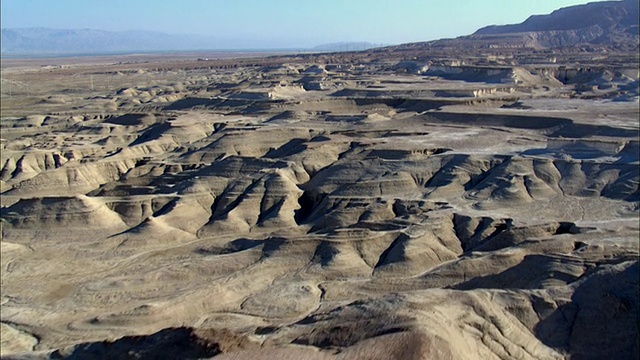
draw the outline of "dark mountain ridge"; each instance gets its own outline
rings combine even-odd
[[[562,31],[575,30],[597,26],[604,30],[624,30],[635,27],[637,32],[639,12],[638,0],[625,0],[623,1],[613,1],[597,2],[563,8],[557,10],[547,15],[533,15],[523,22],[519,24],[505,25],[500,26],[494,25],[482,28],[475,32],[474,35],[489,35],[528,32],[551,31]]]
[[[546,15],[536,15],[519,24],[499,26],[490,26],[480,29],[468,38],[475,40],[489,40],[511,35],[519,34],[522,43],[528,47],[543,48],[556,48],[586,45],[595,45],[609,47],[616,50],[638,50],[638,42],[639,8],[637,0],[625,0],[623,1],[613,1],[597,2],[563,8]]]
[[[638,0],[596,2],[562,8],[546,15],[533,15],[520,24],[504,25],[492,25],[480,29],[473,34],[452,39],[444,39],[426,42],[399,45],[396,49],[403,50],[415,50],[424,48],[435,49],[511,49],[526,48],[539,50],[544,49],[549,49],[573,51],[581,49],[603,51],[637,52],[639,40],[638,30],[639,26]]]

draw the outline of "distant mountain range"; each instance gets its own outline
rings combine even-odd
[[[199,35],[178,35],[159,32],[141,31],[128,31],[118,32],[90,29],[60,29],[38,28],[1,29],[1,50],[4,55],[22,54],[26,55],[41,54],[99,54],[165,51],[175,51],[259,49],[266,48],[258,41],[234,41]],[[376,45],[366,42],[337,42],[339,43],[323,44],[307,50],[318,51],[355,51],[371,49]]]
[[[3,55],[30,55],[49,54],[53,55],[76,54],[102,54],[148,52],[214,50],[260,50],[271,49],[263,41],[255,39],[233,39],[217,38],[212,36],[184,34],[171,34],[149,31],[121,31],[117,32],[92,29],[62,29],[40,28],[3,28],[1,32],[1,50]]]
[[[233,41],[198,35],[175,35],[158,32],[140,31],[128,31],[118,32],[90,29],[17,28],[19,29],[2,29],[1,49],[3,54],[9,55],[16,54],[85,54],[145,52],[164,51],[183,51],[233,49],[264,49],[260,42],[254,41]],[[320,45],[306,50],[319,51],[356,51],[372,49],[376,45],[366,42],[339,42]]]
[[[140,52],[174,50],[210,49],[218,45],[215,40],[204,36],[190,35],[174,35],[157,32],[137,31],[129,31],[117,32],[89,29],[60,29],[38,28],[22,28],[18,29],[1,29],[1,49],[3,54],[28,54],[49,53],[53,54],[76,53],[110,53],[140,51]]]
[[[312,50],[319,51],[358,51],[371,49],[377,47],[382,46],[382,44],[374,44],[367,42],[338,42],[336,43],[332,43],[315,46]]]
[[[474,34],[453,39],[446,39],[417,43],[398,45],[399,49],[440,48],[530,48],[543,49],[564,48],[586,46],[596,46],[608,48],[613,50],[638,51],[639,7],[638,0],[624,0],[622,1],[611,1],[597,2],[563,8],[546,15],[536,15],[519,24],[497,26],[493,25],[479,29]]]

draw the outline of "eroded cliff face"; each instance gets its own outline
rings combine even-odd
[[[531,45],[542,47],[562,48],[583,44],[590,44],[637,47],[639,14],[637,1],[627,0],[623,1],[614,1],[598,2],[559,9],[548,15],[540,15],[532,16],[522,23],[513,25],[491,26],[480,29],[472,35],[480,38],[485,37],[522,33],[531,39]]]

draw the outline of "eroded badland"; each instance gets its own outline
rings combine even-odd
[[[409,46],[399,49],[340,54],[283,56],[252,59],[116,61],[60,65],[3,61],[1,144],[2,226],[2,355],[12,357],[121,358],[128,356],[238,359],[242,358],[371,359],[495,359],[626,358],[638,353],[638,58],[635,52],[482,50],[453,53],[444,48],[424,52]]]

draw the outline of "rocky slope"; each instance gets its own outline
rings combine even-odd
[[[596,2],[559,9],[548,15],[538,15],[532,16],[522,23],[510,25],[494,25],[485,27],[468,36],[464,36],[454,39],[446,39],[429,42],[400,45],[399,49],[412,48],[482,49],[491,48],[500,49],[518,48],[579,50],[586,47],[602,49],[610,51],[637,51],[639,39],[638,31],[639,21],[638,1],[633,0]]]

